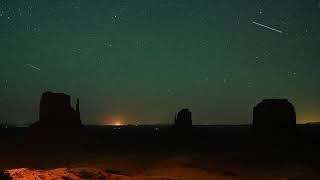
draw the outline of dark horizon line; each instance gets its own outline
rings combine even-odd
[[[83,123],[82,125],[86,127],[94,126],[95,127],[118,127],[137,126],[171,126],[175,125],[171,123],[164,123],[146,124],[127,124],[119,125],[105,124],[107,125],[99,124],[87,124]],[[192,126],[252,126],[252,123],[245,123],[243,124],[192,124]],[[12,127],[27,127],[31,126],[32,123],[28,124],[23,124],[21,125],[12,123],[4,122],[0,122],[0,126],[1,124],[3,125],[5,124]],[[296,123],[296,125],[320,125],[320,121],[312,121],[314,122]]]

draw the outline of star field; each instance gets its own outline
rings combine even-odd
[[[69,1],[9,0],[0,0],[0,121],[19,125],[28,124],[38,120],[38,106],[41,93],[48,90],[70,94],[73,99],[79,97],[83,122],[89,124],[105,124],[112,116],[121,116],[127,124],[148,124],[171,123],[176,112],[186,106],[192,110],[195,124],[236,124],[251,123],[253,106],[261,100],[267,98],[288,98],[296,107],[298,123],[320,121],[319,51],[320,33],[320,2],[316,0],[303,1],[295,0],[240,1],[178,0],[141,0],[137,1],[123,0],[92,1],[78,0]]]

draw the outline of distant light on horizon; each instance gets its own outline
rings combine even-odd
[[[116,126],[120,126],[124,125],[124,123],[120,121],[115,121],[112,125]]]
[[[121,126],[127,125],[127,123],[125,115],[117,114],[115,115],[111,115],[104,120],[99,124],[104,125],[119,126]]]

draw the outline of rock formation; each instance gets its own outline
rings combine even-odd
[[[296,125],[296,115],[294,106],[286,99],[265,99],[256,106],[254,107],[253,114],[253,127],[256,133],[257,132],[261,132],[280,133],[286,131],[290,131],[295,129]]]
[[[71,128],[80,127],[81,125],[80,114],[79,103],[79,99],[77,99],[76,110],[71,106],[70,101],[70,96],[62,93],[58,93],[46,92],[42,95],[40,103],[39,120],[39,121],[33,124],[32,127],[48,127]]]
[[[178,112],[178,113],[175,117],[175,127],[180,128],[188,128],[192,127],[192,115],[191,111],[188,110],[190,109],[182,109],[182,110]]]

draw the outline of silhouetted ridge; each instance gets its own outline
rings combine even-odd
[[[76,110],[71,106],[70,101],[70,96],[66,94],[62,93],[58,93],[46,92],[42,94],[42,96],[40,102],[39,117],[39,121],[33,124],[32,127],[56,127],[65,128],[80,127],[81,125],[80,114],[79,103],[79,99],[77,99]]]
[[[296,115],[294,106],[286,99],[265,99],[254,107],[253,114],[253,127],[256,133],[257,132],[264,132],[277,133],[290,131],[295,130],[296,124]]]

